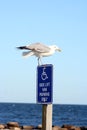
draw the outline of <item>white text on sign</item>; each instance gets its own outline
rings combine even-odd
[[[39,83],[39,86],[42,87],[49,87],[50,86],[50,82],[46,82],[48,83]]]

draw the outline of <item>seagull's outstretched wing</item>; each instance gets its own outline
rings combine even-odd
[[[31,44],[26,46],[16,47],[19,49],[23,49],[30,50],[38,52],[43,53],[49,52],[50,48],[47,46],[41,43],[33,43],[35,44]]]
[[[25,50],[23,49],[28,50],[30,49],[26,46],[21,46],[16,48],[18,49]]]
[[[34,55],[34,52],[32,51],[26,51],[28,52],[23,52],[22,55],[24,57],[28,57]]]
[[[34,43],[36,44],[31,44],[29,47],[29,49],[34,50],[41,53],[49,52],[50,48],[47,46],[41,43]]]

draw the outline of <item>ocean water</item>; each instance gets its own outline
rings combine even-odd
[[[31,104],[15,103],[0,103],[0,123],[4,123],[6,124],[7,122],[14,121],[19,122],[20,125],[31,125],[36,126],[40,124],[42,124],[42,105],[38,104]],[[55,125],[62,126],[64,124],[68,124],[78,126],[87,126],[87,105],[59,105],[55,104],[57,105],[53,105],[53,120],[52,124]]]

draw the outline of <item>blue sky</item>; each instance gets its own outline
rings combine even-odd
[[[17,50],[15,47],[17,46],[31,44],[29,43],[41,42],[48,45],[56,44],[58,46],[62,49],[62,53],[56,53],[52,56],[48,58],[43,58],[43,63],[49,64],[53,64],[54,68],[54,75],[53,98],[53,103],[64,104],[87,104],[87,1],[85,0],[43,0],[45,1],[37,0],[7,0],[9,1],[4,0],[0,0],[0,102],[17,102],[32,103],[36,103],[36,76],[37,60],[34,56],[27,59],[24,59],[21,55],[22,52]]]

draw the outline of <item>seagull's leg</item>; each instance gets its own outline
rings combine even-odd
[[[41,57],[39,59],[42,66],[42,62]]]
[[[38,57],[38,67],[40,64],[40,57]]]
[[[38,57],[38,66],[42,65],[41,57]]]

